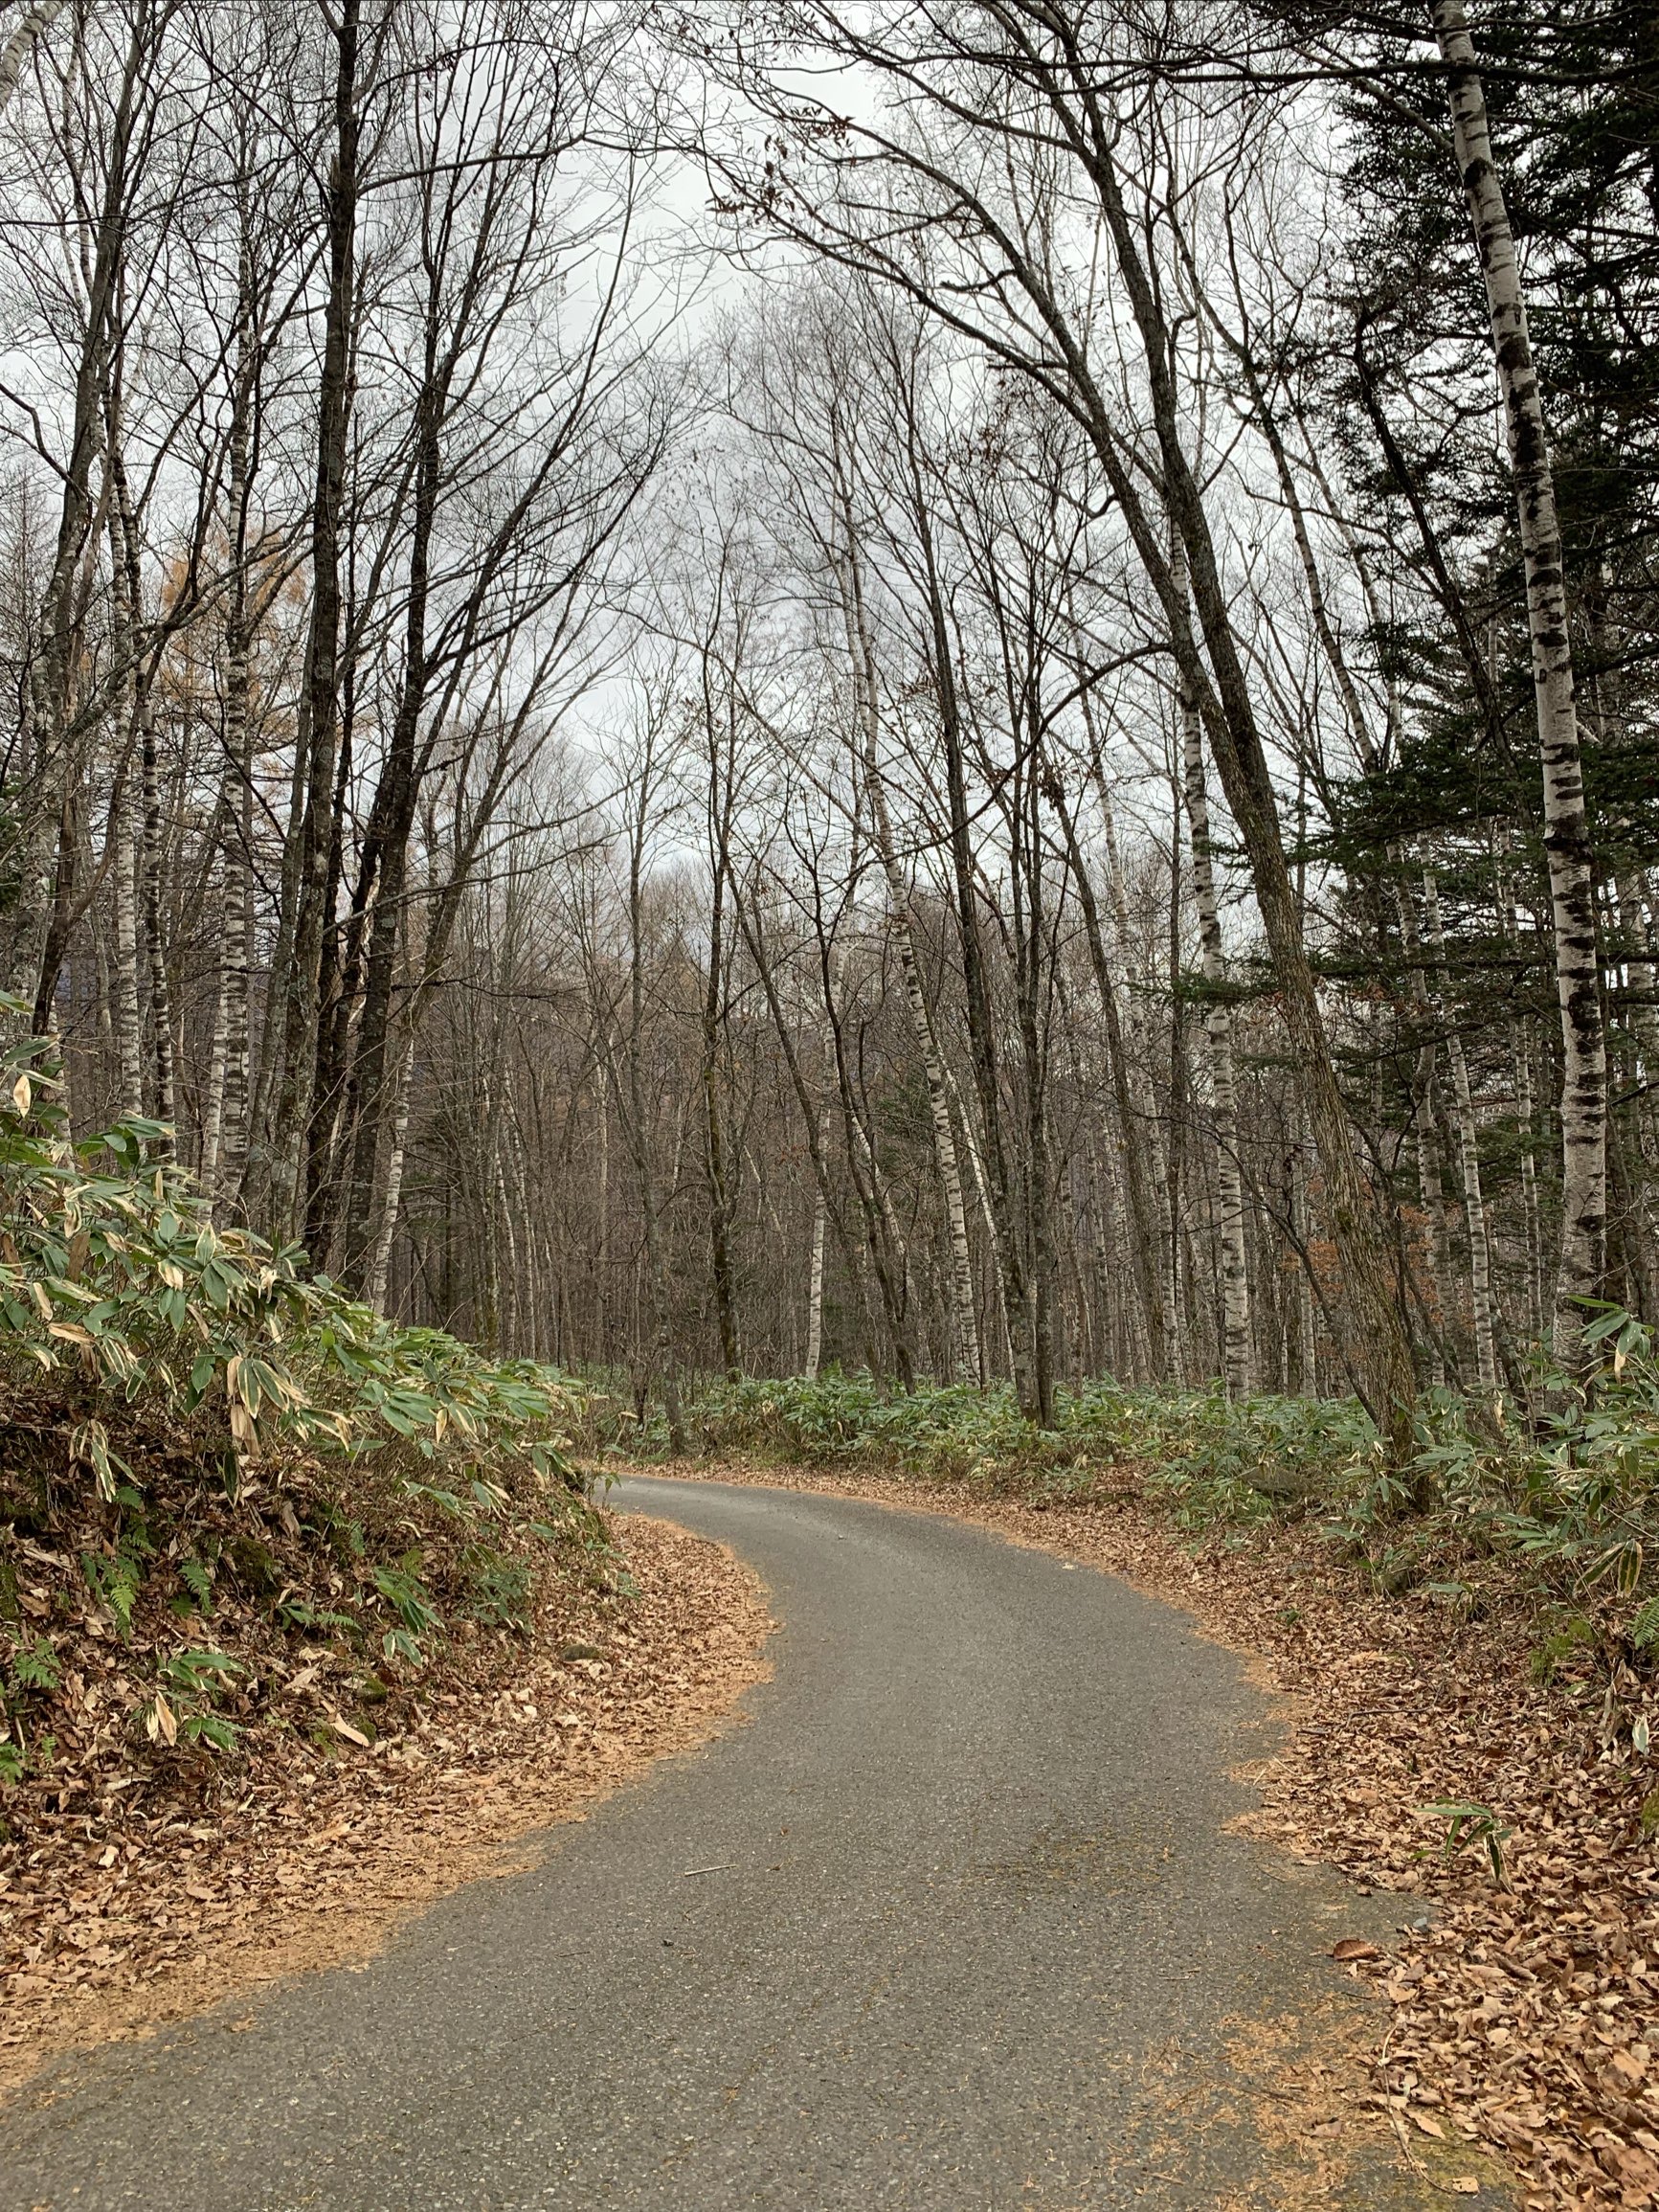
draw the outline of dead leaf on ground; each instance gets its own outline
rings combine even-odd
[[[1621,1644],[1616,1599],[1581,1591],[1575,1601],[1604,1629],[1541,1682],[1532,1664],[1543,1629],[1536,1579],[1472,1546],[1430,1567],[1470,1592],[1455,1621],[1431,1592],[1380,1593],[1360,1563],[1338,1558],[1312,1522],[1261,1528],[1235,1549],[1225,1530],[1195,1552],[1145,1496],[1134,1469],[1120,1465],[1081,1500],[990,1498],[969,1483],[719,1469],[721,1481],[754,1479],[952,1514],[1005,1537],[1110,1572],[1196,1616],[1203,1633],[1244,1658],[1250,1681],[1281,1701],[1287,1743],[1252,1775],[1262,1804],[1235,1824],[1302,1863],[1334,1865],[1365,1893],[1398,1895],[1402,1930],[1389,1950],[1334,1951],[1390,2001],[1376,2037],[1388,2037],[1390,2094],[1431,2092],[1446,2143],[1461,2139],[1518,2168],[1526,2212],[1659,2212],[1659,1840],[1643,1805],[1659,1806],[1650,1745],[1659,1739],[1659,1680],[1623,1664],[1609,1682],[1603,1655]],[[1422,1807],[1461,1803],[1488,1810],[1501,1832],[1503,1888],[1479,1828],[1448,1854],[1424,1847]],[[1436,2187],[1478,2197],[1482,2184],[1468,2175]]]

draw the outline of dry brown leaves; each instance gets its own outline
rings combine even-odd
[[[1527,2208],[1659,2207],[1659,1849],[1641,1834],[1640,1810],[1659,1778],[1631,1747],[1630,1725],[1645,1714],[1659,1738],[1659,1696],[1624,1673],[1612,1688],[1591,1663],[1541,1686],[1528,1666],[1536,1631],[1497,1568],[1478,1590],[1474,1619],[1424,1593],[1385,1599],[1306,1528],[1251,1534],[1247,1546],[1185,1547],[1132,1481],[1081,1506],[991,1501],[965,1486],[770,1471],[675,1469],[669,1471],[833,1491],[954,1514],[1003,1535],[1110,1571],[1196,1615],[1207,1635],[1245,1657],[1262,1685],[1286,1695],[1287,1742],[1278,1756],[1249,1771],[1262,1803],[1242,1824],[1298,1856],[1336,1865],[1361,1889],[1401,1893],[1419,1922],[1388,1955],[1350,1961],[1393,2009],[1378,2045],[1374,2099],[1420,2147],[1470,2144],[1501,2156],[1520,2176]],[[1510,1832],[1501,1846],[1509,1890],[1499,1885],[1477,1840],[1446,1856],[1446,1824],[1422,1808],[1453,1801],[1485,1805]]]
[[[0,1850],[0,2088],[21,2081],[56,2050],[126,2034],[197,2011],[249,1986],[367,1956],[406,1912],[482,1874],[510,1872],[527,1862],[502,1846],[580,1813],[661,1754],[701,1742],[765,1666],[758,1654],[770,1622],[757,1580],[724,1548],[661,1523],[627,1518],[613,1527],[639,1594],[624,1598],[550,1582],[530,1636],[504,1650],[507,1666],[439,1675],[443,1688],[415,1689],[371,1742],[329,1702],[325,1653],[301,1651],[283,1686],[298,1707],[335,1715],[312,1735],[252,1735],[232,1794],[191,1784],[191,1768],[176,1768],[165,1793],[146,1785],[130,1806],[115,1771],[90,1792],[83,1745],[57,1812],[41,1806],[25,1841]],[[122,1704],[110,1666],[63,1684],[69,1713],[81,1712],[87,1741],[117,1752],[131,1734],[99,1729],[100,1706]]]

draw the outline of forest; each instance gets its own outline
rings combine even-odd
[[[291,1976],[293,2028],[145,2060],[146,2114],[68,2094],[0,2112],[0,2212],[190,2171],[201,2201],[400,2201],[730,2204],[729,2134],[780,2206],[1011,2204],[1076,2160],[1066,2202],[1123,2203],[1105,2076],[1254,2020],[1274,2083],[1215,2091],[1245,2196],[1193,2164],[1191,2203],[1380,2202],[1365,2174],[1528,2211],[1659,2204],[1659,10],[1638,0],[13,0],[0,15],[0,2092],[49,2055]],[[752,1687],[751,1727],[579,1833],[527,1910],[514,1876],[370,1967],[391,1925],[669,1751],[698,1750]],[[880,2112],[922,2112],[943,2164],[810,2109],[817,2036]],[[978,1991],[991,2072],[965,2110],[967,2000],[922,1985],[934,1966]],[[1332,2041],[1339,1976],[1373,1987],[1392,2024]],[[1260,2019],[1269,1965],[1316,2057]]]
[[[61,1050],[75,1131],[146,1118],[213,1208],[401,1316],[567,1367],[608,1371],[641,1411],[711,1376],[864,1369],[891,1381],[1006,1382],[1035,1422],[1085,1377],[1359,1398],[1386,1429],[1427,1388],[1528,1402],[1542,1346],[1570,1377],[1598,1315],[1659,1316],[1654,517],[1659,403],[1653,20],[1640,6],[1438,6],[1424,25],[1317,7],[733,12],[695,27],[653,8],[408,0],[378,8],[42,0],[12,32],[0,70],[5,979]]]

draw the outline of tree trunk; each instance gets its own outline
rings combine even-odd
[[[150,1114],[169,1131],[155,1147],[163,1158],[174,1154],[175,1078],[171,1003],[162,895],[164,858],[160,767],[153,701],[154,662],[143,653],[142,573],[138,519],[134,510],[123,455],[119,400],[112,389],[108,403],[106,460],[114,505],[113,547],[118,549],[123,576],[121,630],[134,665],[130,691],[132,722],[128,750],[137,749],[141,773],[139,894],[147,973],[150,1026]]]
[[[923,1065],[935,1162],[944,1199],[951,1265],[950,1286],[953,1371],[975,1382],[983,1381],[967,1214],[943,1056],[922,979],[916,949],[908,889],[899,862],[879,755],[879,698],[874,656],[857,555],[850,553],[840,565],[841,592],[853,678],[854,713],[860,727],[864,781],[870,801],[873,830],[887,890],[888,925],[897,944],[909,1024]]]
[[[232,571],[225,616],[225,750],[221,814],[224,822],[221,985],[224,1011],[225,1051],[217,1169],[217,1211],[240,1204],[248,1159],[250,1105],[250,979],[253,929],[252,892],[253,788],[248,551],[253,395],[252,271],[245,242],[239,260],[239,289],[229,462],[229,530]]]
[[[201,1196],[211,1208],[215,1198],[223,1148],[223,1116],[228,1050],[228,955],[221,922],[221,944],[207,1086],[202,1110],[196,1183]]]
[[[827,1209],[822,1189],[815,1185],[809,1287],[807,1338],[803,1371],[807,1380],[818,1380],[822,1363],[824,1292]],[[820,1146],[828,1130],[820,1125],[819,1140]]]
[[[722,998],[727,984],[726,904],[729,869],[730,812],[733,803],[732,772],[734,702],[728,701],[726,762],[722,775],[713,707],[705,689],[706,728],[708,740],[710,856],[712,876],[707,965],[703,995],[701,1073],[711,1275],[723,1366],[728,1380],[736,1381],[742,1372],[731,1255],[731,1214],[726,1140],[720,1088]],[[704,672],[706,687],[707,662],[705,656]]]
[[[1280,993],[1280,1006],[1320,1160],[1328,1215],[1355,1323],[1355,1372],[1394,1459],[1402,1461],[1416,1450],[1411,1410],[1417,1388],[1412,1350],[1389,1259],[1335,1073],[1298,903],[1284,851],[1276,798],[1199,482],[1185,450],[1175,377],[1173,337],[1122,193],[1111,137],[1104,116],[1091,103],[1087,160],[1140,339],[1161,464],[1163,501],[1185,553],[1203,647],[1201,657],[1185,600],[1125,450],[1096,394],[1090,395],[1088,418],[1096,452],[1163,609],[1178,669],[1193,688],[1228,804],[1243,840]]]
[[[1434,1008],[1445,1028],[1447,1058],[1451,1070],[1460,1166],[1469,1247],[1471,1323],[1475,1352],[1477,1389],[1489,1401],[1498,1394],[1498,1374],[1494,1337],[1489,1230],[1482,1187],[1472,1096],[1464,1044],[1446,1010],[1446,947],[1434,872],[1424,869],[1423,882],[1427,937],[1438,963]]]
[[[1492,153],[1482,80],[1462,0],[1434,0],[1430,15],[1446,76],[1448,103],[1458,164],[1484,278],[1499,391],[1504,410],[1523,554],[1541,769],[1557,985],[1563,1050],[1561,1099],[1562,1224],[1553,1311],[1557,1358],[1568,1372],[1584,1365],[1582,1301],[1601,1295],[1605,1262],[1606,1208],[1607,1074],[1591,846],[1585,813],[1562,547],[1543,411],[1514,240]]]
[[[1042,1416],[1030,1284],[1021,1255],[1004,1129],[997,1043],[980,931],[979,895],[975,882],[962,722],[944,589],[937,568],[931,522],[916,461],[912,455],[912,509],[922,558],[930,669],[945,762],[952,887],[962,953],[965,1010],[971,1063],[983,1133],[982,1185],[995,1227],[993,1250],[997,1261],[1014,1386],[1023,1414],[1034,1421]]]
[[[137,920],[138,890],[136,859],[124,789],[112,815],[111,832],[116,844],[114,871],[114,1030],[118,1048],[119,1111],[123,1117],[139,1117],[144,1112],[142,1058],[142,1006],[140,1002]]]
[[[1061,825],[1077,892],[1106,1031],[1107,1055],[1118,1127],[1120,1159],[1130,1219],[1131,1263],[1147,1342],[1151,1380],[1163,1381],[1169,1366],[1163,1274],[1154,1221],[1154,1201],[1142,1137],[1141,1108],[1133,1095],[1117,997],[1094,890],[1076,831],[1074,818],[1057,777],[1049,778],[1049,801]]]
[[[355,314],[356,242],[360,146],[358,66],[360,0],[343,0],[331,26],[335,42],[334,143],[325,189],[328,272],[311,515],[311,603],[303,690],[303,802],[298,847],[295,922],[285,974],[272,978],[282,996],[280,1064],[271,1118],[271,1211],[279,1242],[298,1227],[300,1152],[310,1118],[309,1076],[317,1027],[330,866],[340,725],[341,535],[351,403],[351,344]]]
[[[1246,1396],[1252,1387],[1252,1341],[1244,1197],[1241,1171],[1232,1014],[1226,996],[1225,965],[1216,889],[1200,719],[1185,686],[1181,697],[1186,811],[1189,828],[1195,901],[1199,919],[1201,966],[1207,992],[1203,1028],[1214,1137],[1221,1269],[1222,1371],[1229,1397]]]

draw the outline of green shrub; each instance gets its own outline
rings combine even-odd
[[[1561,1600],[1596,1591],[1636,1604],[1628,1640],[1638,1653],[1659,1652],[1659,1599],[1648,1596],[1659,1553],[1659,1362],[1651,1331],[1623,1311],[1604,1307],[1586,1333],[1603,1350],[1601,1371],[1581,1385],[1539,1368],[1536,1413],[1430,1390],[1416,1407],[1417,1455],[1405,1467],[1389,1464],[1371,1420],[1356,1400],[1258,1395],[1230,1402],[1220,1388],[1155,1389],[1100,1380],[1059,1394],[1050,1429],[1026,1423],[1007,1387],[921,1386],[908,1393],[865,1374],[712,1382],[687,1405],[687,1425],[706,1452],[829,1469],[876,1472],[922,1481],[954,1480],[1040,1500],[1087,1500],[1110,1488],[1114,1470],[1127,1469],[1187,1532],[1313,1515],[1336,1543],[1365,1559],[1383,1591],[1466,1590],[1434,1574],[1446,1553],[1514,1557]],[[634,1448],[661,1454],[666,1440],[654,1422]]]
[[[527,1623],[532,1593],[532,1578],[525,1563],[482,1545],[470,1546],[462,1555],[460,1566],[466,1581],[466,1605],[471,1617],[485,1626],[523,1630]]]
[[[146,1157],[162,1129],[132,1118],[79,1142],[71,1140],[51,1041],[23,1033],[24,1004],[0,996],[0,1376],[42,1375],[78,1414],[70,1443],[70,1463],[109,1502],[135,1478],[116,1444],[132,1408],[188,1422],[202,1440],[202,1457],[235,1488],[244,1460],[287,1442],[326,1457],[382,1454],[382,1467],[412,1487],[422,1482],[467,1519],[497,1511],[517,1480],[579,1519],[581,1486],[563,1455],[584,1410],[582,1392],[567,1379],[527,1361],[493,1361],[441,1331],[399,1327],[307,1267],[299,1247],[275,1250],[249,1233],[217,1228],[183,1169]],[[122,1570],[109,1566],[87,1569],[100,1595],[121,1615]]]

